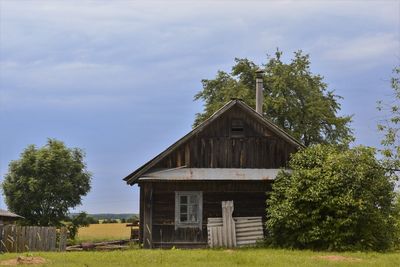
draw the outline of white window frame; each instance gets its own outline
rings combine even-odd
[[[176,191],[175,194],[175,230],[179,228],[197,228],[201,229],[202,227],[202,210],[203,202],[202,191]],[[181,217],[180,206],[181,206],[180,199],[181,196],[187,196],[189,201],[189,197],[194,195],[197,196],[198,201],[197,206],[197,221],[195,222],[182,222],[180,221]]]

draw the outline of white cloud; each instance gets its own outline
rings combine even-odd
[[[199,90],[199,80],[214,74],[220,66],[229,69],[234,57],[248,57],[259,63],[265,59],[265,53],[273,53],[277,46],[289,53],[300,48],[323,60],[361,66],[365,66],[366,60],[381,65],[382,58],[389,55],[399,42],[397,33],[390,32],[394,21],[399,21],[399,15],[395,12],[396,2],[324,1],[167,1],[3,1],[0,15],[0,71],[3,95],[7,95],[10,102],[18,100],[11,97],[15,91],[22,95],[34,91],[38,99],[48,92],[73,95],[90,96],[97,94],[113,96],[118,93],[133,96],[145,95],[148,87],[161,89],[156,84],[169,84],[170,96],[181,94],[183,90],[179,83],[191,81],[198,84],[191,92]],[[360,24],[374,25],[375,30],[357,28]],[[343,24],[343,21],[354,22],[356,26]],[[353,35],[351,31],[357,31],[359,35]]]
[[[396,33],[372,33],[369,35],[354,36],[353,38],[333,37],[322,37],[315,43],[314,48],[315,50],[319,50],[323,59],[333,62],[337,64],[347,66],[351,68],[370,68],[380,64],[385,61],[392,61],[392,59],[400,56],[400,44],[399,35]]]

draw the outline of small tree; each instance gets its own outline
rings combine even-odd
[[[7,205],[10,210],[24,217],[25,217],[25,224],[43,226],[60,225],[61,221],[66,218],[69,209],[81,204],[81,198],[89,192],[91,175],[86,169],[84,161],[84,153],[81,149],[75,148],[67,148],[63,142],[53,139],[49,139],[45,147],[37,148],[33,145],[28,146],[21,155],[20,159],[13,161],[9,164],[9,170],[2,185]]]
[[[375,158],[375,150],[362,146],[346,150],[340,149],[334,146],[322,145],[315,145],[294,154],[289,164],[292,172],[280,172],[273,185],[273,189],[267,201],[267,222],[268,240],[273,245],[282,247],[316,249],[341,250],[355,249],[360,250],[385,250],[390,248],[396,240],[396,232],[394,214],[394,184],[386,174],[385,170]]]

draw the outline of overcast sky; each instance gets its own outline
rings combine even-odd
[[[259,64],[266,62],[266,54],[273,54],[278,46],[284,53],[284,60],[288,61],[298,48],[310,54],[313,72],[324,76],[329,88],[344,97],[340,114],[354,115],[352,125],[357,139],[355,143],[378,147],[380,137],[375,127],[381,115],[376,111],[376,101],[382,99],[390,102],[391,94],[389,82],[392,68],[400,63],[400,0],[357,1],[159,1],[13,1],[0,0],[0,176],[2,181],[11,160],[18,159],[19,155],[28,144],[44,145],[48,137],[64,141],[68,146],[84,148],[88,169],[93,173],[92,188],[77,211],[97,212],[138,212],[138,188],[126,185],[121,179],[159,153],[190,130],[196,112],[202,111],[202,103],[193,101],[193,95],[201,89],[201,79],[214,77],[218,70],[230,71],[235,57],[248,58]],[[0,208],[5,208],[4,202],[0,199]]]

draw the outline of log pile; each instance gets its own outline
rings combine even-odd
[[[120,240],[101,242],[93,243],[89,242],[78,244],[80,245],[74,245],[66,247],[66,251],[78,251],[99,250],[103,250],[101,251],[108,250],[120,250],[129,248],[129,242],[132,240],[127,239],[125,240]]]

